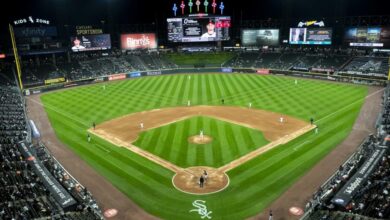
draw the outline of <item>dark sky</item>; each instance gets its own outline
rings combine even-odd
[[[111,11],[115,23],[148,23],[153,22],[157,19],[163,19],[172,15],[172,3],[176,1],[179,5],[180,0],[161,0],[157,1],[137,0],[23,0],[11,0],[6,3],[11,7],[2,7],[1,17],[1,25],[4,25],[11,20],[31,15],[48,19],[58,23],[58,19],[62,19],[64,24],[85,24],[100,23],[100,20],[107,20],[108,11]],[[282,17],[289,11],[291,17],[300,17],[304,18],[319,17],[330,17],[344,15],[350,16],[361,15],[379,15],[390,14],[389,10],[381,4],[385,0],[278,0],[225,0],[225,14],[234,15],[237,20],[242,10],[244,19],[253,19],[276,18]],[[188,4],[188,0],[184,1]],[[213,0],[209,0],[210,4]]]
[[[2,6],[0,16],[0,50],[5,43],[4,38],[8,38],[7,24],[18,18],[25,18],[29,15],[50,20],[53,25],[63,24],[76,25],[100,24],[101,20],[111,20],[115,24],[135,24],[152,23],[157,21],[162,25],[167,17],[172,17],[172,3],[180,4],[181,0],[69,0],[12,0],[6,2],[7,6]],[[383,15],[390,14],[390,10],[384,6],[385,0],[280,0],[224,0],[225,8],[225,15],[230,15],[236,21],[241,18],[244,20],[250,20],[274,18],[284,18],[288,17],[305,20],[326,17],[358,16],[373,15]],[[188,0],[184,1],[187,5]],[[213,0],[209,0],[210,4]]]

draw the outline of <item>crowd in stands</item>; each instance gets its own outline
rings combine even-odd
[[[346,55],[342,55],[327,53],[310,53],[303,51],[288,51],[280,51],[244,52],[238,53],[237,57],[236,57],[223,65],[227,67],[252,68],[277,69],[278,70],[299,70],[308,71],[313,69],[317,69],[328,70],[333,72],[339,70],[343,65],[349,61],[350,56]]]
[[[68,174],[62,167],[48,152],[44,146],[37,147],[36,151],[40,155],[34,153],[34,147],[28,147],[27,149],[31,150],[33,157],[26,157],[20,149],[20,142],[29,142],[29,127],[26,120],[24,101],[19,90],[10,82],[0,81],[0,219],[75,219],[103,219],[99,208],[89,192]],[[64,210],[59,203],[55,200],[54,196],[45,183],[45,181],[31,165],[31,161],[40,158],[47,168],[51,173],[73,197],[77,202],[75,206],[68,210]]]
[[[342,219],[355,220],[384,219],[390,219],[390,138],[389,131],[390,123],[389,119],[390,101],[390,86],[387,86],[383,99],[383,106],[382,113],[379,115],[377,123],[377,134],[368,136],[358,149],[339,169],[327,182],[323,184],[306,205],[306,216],[302,219],[321,219],[325,220]],[[345,195],[346,193],[351,196],[351,200],[344,205],[340,195]],[[379,154],[377,163],[371,163],[375,155],[380,149],[384,154]],[[359,181],[355,181],[352,177],[361,173],[366,174],[367,178],[359,177]],[[367,169],[370,165],[372,167]]]
[[[368,54],[360,51],[350,49],[346,50],[314,47],[310,48],[301,48],[282,47],[266,50],[242,50],[236,53],[233,58],[220,65],[224,67],[283,70],[324,73],[346,77],[362,77],[379,79],[383,80],[387,78],[389,66],[388,54],[381,52]],[[23,83],[28,87],[32,87],[46,84],[44,80],[51,79],[64,78],[68,81],[73,81],[85,79],[91,79],[114,74],[153,70],[175,69],[179,66],[175,64],[165,55],[165,52],[153,51],[139,51],[125,52],[118,50],[112,50],[110,51],[94,51],[90,52],[47,55],[29,57],[27,56],[22,58]]]
[[[22,63],[23,73],[23,81],[25,85],[32,86],[43,85],[45,80],[49,79],[64,78],[70,81],[93,78],[121,73],[126,73],[140,71],[154,70],[171,69],[177,68],[177,66],[158,52],[137,52],[126,54],[119,51],[101,52],[72,53],[68,58],[62,55],[56,55],[56,58],[50,57],[45,57],[38,59],[28,58],[24,58]]]
[[[356,57],[351,60],[342,70],[340,74],[346,75],[350,75],[365,76],[382,78],[386,79],[388,74],[389,66],[389,59],[387,58],[378,57],[374,56],[376,57]]]

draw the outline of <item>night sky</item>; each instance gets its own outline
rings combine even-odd
[[[180,5],[181,0],[162,0],[158,1],[136,0],[22,0],[12,0],[7,2],[7,7],[3,6],[1,11],[0,28],[0,51],[5,42],[4,38],[8,38],[7,24],[16,19],[25,18],[30,15],[36,17],[50,20],[53,25],[86,25],[101,24],[101,20],[110,21],[114,24],[141,24],[158,22],[159,24],[163,24],[167,17],[173,17],[172,6],[174,2]],[[390,10],[384,6],[385,0],[274,0],[248,0],[244,1],[240,0],[224,0],[225,8],[225,15],[232,15],[233,23],[239,19],[248,20],[280,18],[292,18],[302,20],[316,19],[326,17],[363,16],[370,15],[383,15],[390,14]],[[213,0],[209,0],[210,5]],[[188,0],[184,1],[187,5]]]
[[[103,20],[107,20],[109,11],[111,11],[114,23],[119,24],[128,24],[149,23],[153,22],[157,19],[163,19],[172,16],[172,3],[176,2],[180,5],[179,0],[162,0],[158,1],[136,0],[29,0],[13,0],[6,3],[12,7],[2,7],[1,24],[3,26],[14,19],[24,17],[30,15],[49,19],[55,23],[61,23],[73,25],[82,24],[96,24]],[[233,16],[239,20],[242,11],[242,19],[254,19],[283,18],[287,15],[294,18],[331,17],[338,16],[381,15],[390,14],[389,10],[381,4],[385,0],[324,0],[320,1],[312,0],[250,0],[242,1],[224,0],[225,6],[225,14]],[[210,4],[213,0],[209,0]]]

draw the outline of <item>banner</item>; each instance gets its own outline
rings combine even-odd
[[[76,31],[76,35],[92,35],[103,34],[103,32],[102,28],[95,26],[88,25],[86,26],[77,26],[75,27]]]
[[[231,68],[221,68],[221,72],[228,73],[232,73],[233,71],[233,69]]]
[[[334,71],[334,69],[320,68],[311,68],[311,71],[318,72],[333,73]]]
[[[363,183],[367,181],[368,178],[374,170],[374,169],[378,163],[381,159],[386,150],[387,149],[380,148],[376,148],[372,154],[370,156],[360,168],[349,180],[333,198],[331,201],[335,204],[340,205],[345,207],[345,206],[349,204],[353,197],[358,191]]]
[[[157,39],[155,34],[153,33],[145,33],[143,34],[122,34],[121,37],[121,48],[125,50],[145,49],[156,49],[157,47]]]
[[[160,71],[150,71],[145,73],[147,74],[145,75],[150,76],[160,75],[163,73]]]
[[[59,78],[45,80],[45,84],[47,85],[48,84],[52,84],[56,83],[65,82],[65,78],[63,77]]]
[[[14,33],[16,38],[22,38],[41,37],[53,37],[57,36],[57,28],[54,26],[50,26],[48,27],[18,27],[14,28]]]
[[[139,72],[132,72],[134,73],[129,73],[128,76],[128,78],[134,78],[141,77],[141,73]]]
[[[117,74],[113,75],[110,75],[108,78],[109,81],[116,80],[126,79],[126,75],[124,74]]]
[[[69,208],[77,204],[75,200],[62,186],[54,177],[44,166],[42,163],[33,156],[27,147],[25,143],[22,142],[18,144],[19,149],[22,154],[27,160],[27,162],[32,168],[39,177],[45,186],[50,192],[54,199],[60,204],[63,209]]]
[[[258,69],[257,72],[258,74],[262,74],[266,75],[270,73],[270,70],[268,69]]]

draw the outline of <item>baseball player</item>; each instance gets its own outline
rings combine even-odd
[[[280,117],[280,123],[283,123],[284,122],[284,118],[282,117]]]
[[[204,170],[203,174],[205,181],[206,182],[208,178],[208,174],[206,170]]]
[[[87,141],[90,142],[91,141],[91,137],[89,133],[87,135]]]
[[[200,178],[199,182],[200,186],[200,188],[203,188],[205,179],[204,180],[203,174]]]
[[[250,109],[252,107],[252,103],[250,101],[249,106]]]
[[[142,121],[140,124],[140,129],[144,129],[144,123]]]
[[[192,105],[190,104],[190,100],[187,101],[187,106],[188,106]]]

